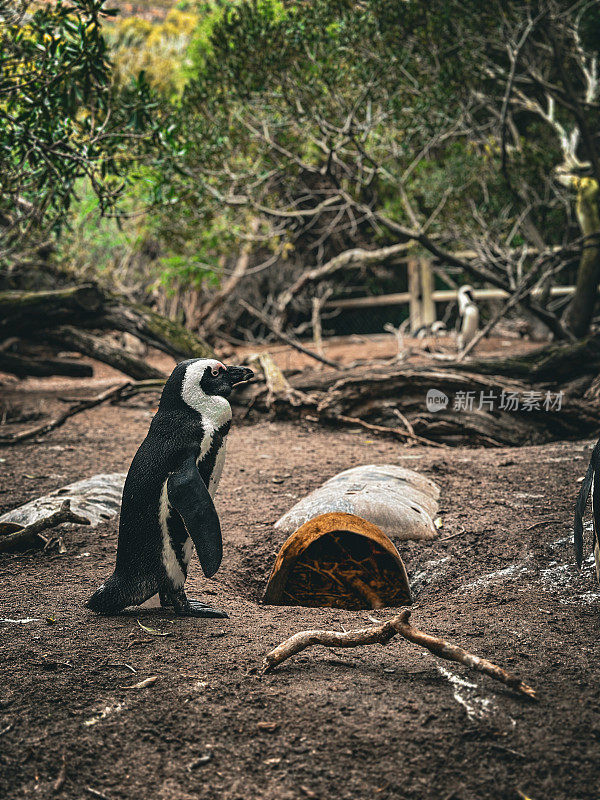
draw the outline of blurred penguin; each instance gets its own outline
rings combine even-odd
[[[429,325],[423,325],[418,328],[414,334],[414,338],[421,339],[432,337],[436,339],[446,335],[447,333],[447,329],[446,324],[442,321],[436,321]]]
[[[473,299],[473,290],[471,286],[466,285],[461,287],[458,292],[458,297],[459,313],[461,320],[461,325],[458,340],[458,348],[460,352],[465,349],[477,333],[479,325],[479,310]]]

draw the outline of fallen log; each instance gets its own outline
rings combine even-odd
[[[572,342],[561,342],[547,345],[522,355],[474,360],[465,363],[449,362],[447,366],[453,369],[465,369],[472,373],[491,375],[507,376],[526,379],[530,382],[550,382],[556,386],[584,375],[595,375],[600,373],[600,334],[594,334],[583,339]]]
[[[104,296],[100,289],[93,284],[85,284],[53,290],[37,291],[10,291],[0,292],[0,336],[22,333],[26,336],[31,332],[32,324],[37,329],[48,327],[65,322],[78,322],[100,313],[104,303]]]
[[[46,545],[49,541],[42,535],[43,531],[56,527],[67,522],[85,525],[90,525],[89,519],[73,512],[70,507],[70,500],[65,500],[59,510],[26,526],[20,530],[3,535],[0,529],[0,553],[26,550],[32,547]]]
[[[168,354],[177,360],[192,358],[211,358],[215,356],[214,351],[207,343],[181,325],[157,313],[144,305],[131,303],[118,295],[106,296],[106,303],[103,313],[99,319],[100,325],[95,325],[93,319],[89,320],[87,327],[101,327],[130,333],[148,345]]]
[[[433,636],[413,627],[409,622],[411,613],[410,609],[403,609],[400,614],[379,625],[352,631],[342,632],[322,630],[309,630],[300,632],[283,642],[265,656],[262,672],[269,672],[286,660],[311,646],[320,645],[327,647],[353,647],[371,644],[386,644],[397,634],[411,642],[425,648],[440,658],[457,662],[499,681],[529,700],[537,700],[536,691],[517,677],[495,664],[441,638]]]
[[[133,355],[123,348],[110,343],[105,339],[93,335],[86,331],[70,326],[61,326],[43,333],[44,338],[67,349],[82,353],[98,361],[105,363],[136,380],[158,379],[166,377],[161,371],[150,365],[144,360]]]
[[[5,372],[20,378],[31,376],[36,377],[60,376],[75,377],[93,377],[93,369],[91,365],[78,361],[66,359],[42,358],[38,359],[0,349],[0,371]]]
[[[214,357],[214,352],[210,346],[187,329],[140,304],[135,304],[116,294],[109,294],[93,283],[37,292],[15,291],[0,292],[0,338],[17,334],[23,338],[38,341],[50,330],[59,330],[54,335],[59,339],[70,338],[71,346],[84,353],[100,359],[119,370],[138,378],[149,378],[151,368],[142,369],[141,362],[135,363],[118,350],[91,340],[83,334],[79,336],[72,332],[82,328],[116,330],[130,333],[148,345],[167,353],[177,360],[191,358]],[[67,334],[61,327],[66,325],[71,329]]]
[[[287,402],[282,394],[272,403],[256,384],[238,395],[233,401],[246,405],[252,402],[252,410],[290,419],[298,418],[333,425],[358,425],[378,434],[417,441],[417,437],[439,443],[495,446],[537,444],[554,440],[579,438],[600,434],[600,421],[597,402],[594,398],[560,395],[560,387],[512,380],[502,376],[479,374],[456,368],[411,367],[406,364],[384,367],[363,366],[342,373],[324,372],[303,373],[290,379],[289,384],[294,391],[294,403]],[[445,397],[445,407],[431,410],[427,402],[428,392],[433,389]],[[546,408],[549,397],[558,403],[556,408]],[[509,398],[518,399],[516,408]],[[400,417],[404,428],[397,426]]]

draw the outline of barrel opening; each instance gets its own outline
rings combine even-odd
[[[397,550],[389,538],[378,528],[360,517],[336,512],[322,515],[304,524],[286,541],[276,559],[265,594],[265,602],[276,605],[343,608],[354,610],[403,606],[412,602],[406,571]]]

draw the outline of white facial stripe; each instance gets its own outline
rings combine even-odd
[[[202,414],[203,419],[207,426],[213,429],[218,429],[231,419],[231,408],[226,398],[219,396],[205,394],[200,384],[203,376],[207,368],[216,369],[223,366],[220,362],[214,359],[200,359],[187,366],[182,385],[181,395],[185,403],[192,408]]]

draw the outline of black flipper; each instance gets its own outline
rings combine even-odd
[[[185,461],[180,469],[169,476],[167,484],[167,493],[170,505],[180,514],[186,529],[195,546],[205,576],[210,579],[217,571],[222,561],[222,540],[219,520],[213,501],[197,468],[195,458],[192,456]]]
[[[594,504],[594,516],[595,528],[597,529],[595,516],[600,514],[600,481],[598,474],[600,463],[600,439],[596,444],[592,452],[589,465],[584,478],[576,501],[574,519],[574,545],[576,560],[580,568],[583,560],[583,517],[590,492],[593,481],[594,483],[594,494],[596,501]]]

